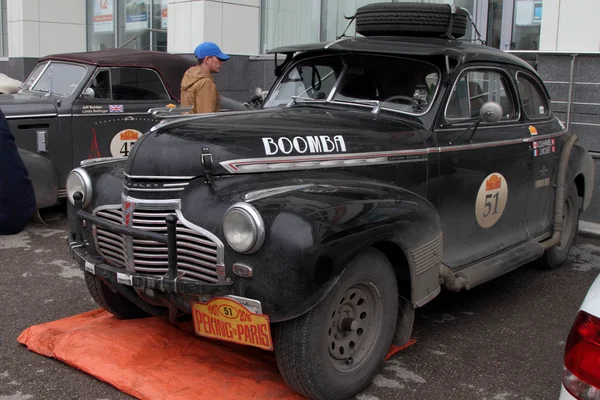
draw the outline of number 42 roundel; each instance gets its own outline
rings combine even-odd
[[[478,224],[483,228],[489,228],[495,224],[501,217],[505,208],[508,196],[508,187],[506,179],[499,173],[492,173],[485,178],[480,187],[477,197],[475,211]]]

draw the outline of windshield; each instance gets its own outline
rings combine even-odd
[[[334,89],[335,83],[341,75],[333,94],[332,101],[363,104],[371,106],[379,103],[381,108],[415,114],[421,114],[427,112],[436,94],[440,78],[438,69],[432,65],[421,61],[387,56],[355,55],[351,56],[335,56],[317,57],[301,61],[290,69],[281,80],[264,106],[266,108],[287,105],[293,100],[292,96],[298,96],[295,101],[327,100]]]
[[[49,93],[59,96],[64,97],[70,96],[78,87],[86,73],[87,69],[85,66],[55,62],[51,62],[48,66],[42,73],[38,81],[31,87],[30,85],[35,81],[34,74],[39,74],[42,70],[38,72],[38,65],[27,81],[24,89]]]
[[[22,88],[26,90],[29,90],[38,77],[40,75],[44,68],[44,67],[49,63],[45,62],[43,63],[37,64],[35,68],[28,78],[23,84]]]
[[[326,57],[320,57],[304,60],[298,63],[288,71],[270,96],[263,108],[275,107],[288,104],[293,100],[292,96],[296,96],[296,101],[317,100],[326,100],[343,68],[342,59],[338,56],[330,56]]]

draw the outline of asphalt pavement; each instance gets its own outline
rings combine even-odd
[[[418,311],[413,336],[418,342],[385,364],[373,382],[356,400],[411,399],[477,399],[481,400],[554,399],[559,395],[564,344],[578,308],[592,282],[600,271],[600,241],[581,237],[567,263],[557,270],[545,271],[531,264],[467,292],[443,293],[432,302]],[[98,308],[87,292],[82,274],[71,259],[66,246],[67,225],[64,207],[58,207],[42,213],[48,227],[33,222],[20,235],[0,236],[0,400],[59,399],[131,399],[111,386],[55,360],[32,353],[16,341],[19,334],[29,326],[70,316]]]

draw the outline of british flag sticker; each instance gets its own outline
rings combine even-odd
[[[124,112],[124,106],[122,105],[109,105],[109,111],[110,113],[119,112]]]

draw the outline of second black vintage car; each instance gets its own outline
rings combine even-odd
[[[111,157],[126,157],[137,139],[159,121],[147,113],[149,109],[179,103],[181,78],[188,68],[196,64],[195,60],[162,52],[125,49],[111,49],[92,52],[51,55],[41,58],[19,92],[14,94],[0,95],[0,106],[6,117],[34,185],[37,207],[43,208],[55,205],[58,199],[66,197],[66,175],[83,160]],[[245,110],[243,104],[225,98],[222,103],[223,110]]]
[[[444,287],[452,291],[467,290],[535,260],[550,268],[557,267],[565,260],[576,237],[579,215],[590,204],[594,172],[591,158],[551,110],[548,94],[536,71],[520,59],[494,49],[449,38],[414,37],[416,32],[394,18],[409,13],[409,22],[423,14],[452,27],[449,37],[466,24],[464,15],[445,6],[391,3],[362,7],[357,14],[357,30],[367,37],[345,37],[333,42],[284,47],[272,51],[288,55],[277,69],[279,76],[264,103],[264,110],[167,121],[157,125],[140,139],[127,158],[73,169],[68,179],[70,248],[85,275],[90,293],[100,305],[121,319],[166,314],[173,320],[191,315],[198,335],[274,350],[284,380],[300,393],[314,399],[342,399],[356,394],[372,380],[391,344],[403,344],[410,338],[415,310],[435,298]],[[420,33],[439,37],[440,29]]]

